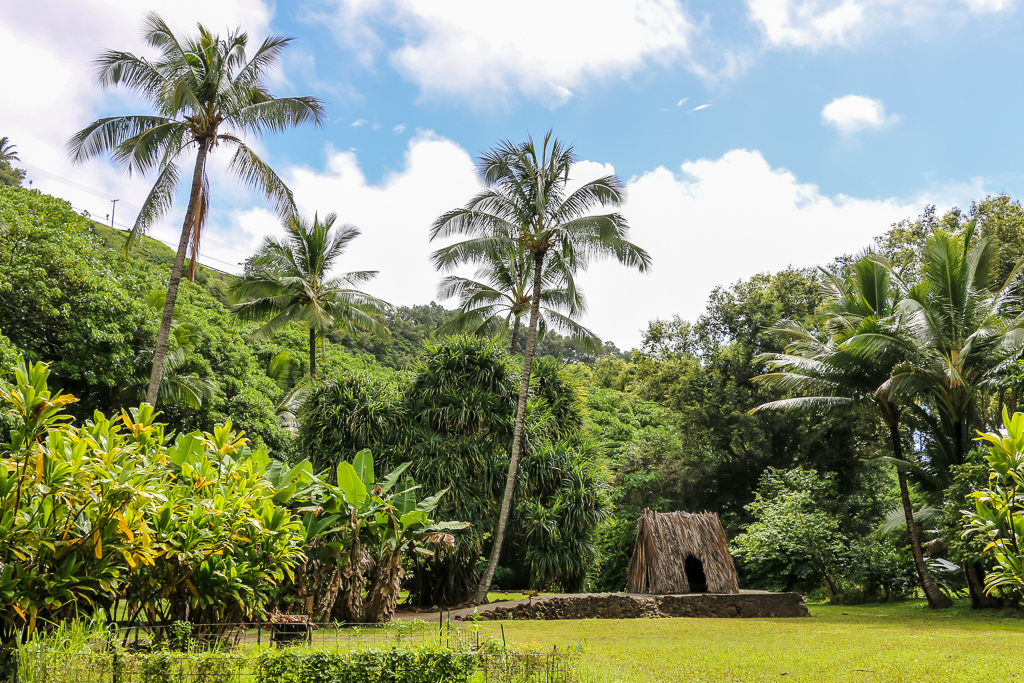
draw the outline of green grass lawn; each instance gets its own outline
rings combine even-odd
[[[897,682],[1024,681],[1024,613],[977,612],[961,607],[934,613],[918,601],[897,604],[848,607],[812,605],[807,619],[697,619],[512,621],[479,623],[484,632],[500,637],[503,624],[507,641],[549,647],[584,642],[586,649],[581,661],[582,674],[592,681],[706,682],[733,681]]]

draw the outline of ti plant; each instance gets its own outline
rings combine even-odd
[[[1024,471],[1024,413],[1015,413],[1012,417],[1003,409],[1004,433],[980,433],[976,440],[987,444],[985,458],[990,465],[989,488],[969,494],[975,504],[974,510],[964,510],[967,527],[962,536],[980,534],[989,541],[984,551],[993,553],[997,567],[987,574],[986,592],[1004,591],[1024,595]]]
[[[63,407],[78,400],[71,395],[51,392],[47,385],[49,370],[43,362],[27,365],[22,361],[16,366],[11,389],[0,388],[0,399],[14,408],[17,421],[8,442],[0,445],[0,645],[9,644],[20,632],[35,630],[41,621],[48,624],[103,606],[125,586],[128,572],[152,566],[161,552],[145,514],[163,499],[165,476],[155,457],[164,438],[162,428],[149,424],[153,410],[146,405],[112,422],[98,413],[82,427],[73,426]]]

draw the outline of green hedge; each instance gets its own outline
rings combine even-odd
[[[432,647],[412,650],[391,649],[387,650],[378,649],[364,650],[347,653],[315,652],[301,652],[293,650],[264,651],[259,658],[256,683],[362,683],[369,681],[388,683],[467,683],[472,680],[477,669],[476,657],[470,653]]]

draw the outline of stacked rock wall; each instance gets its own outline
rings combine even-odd
[[[552,596],[539,598],[506,607],[495,606],[478,612],[479,619],[581,619],[592,618],[625,619],[677,617],[706,618],[755,618],[808,616],[805,597],[797,593],[770,593],[750,591],[733,594],[642,595],[638,594],[597,594]]]

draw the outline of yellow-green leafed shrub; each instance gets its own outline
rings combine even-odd
[[[978,440],[987,444],[985,457],[990,467],[988,488],[973,493],[968,497],[974,500],[974,509],[965,511],[967,526],[964,536],[979,534],[989,542],[984,551],[993,554],[998,567],[987,574],[986,592],[1001,592],[1024,593],[1024,513],[1019,506],[1024,490],[1024,413],[1015,413],[1011,418],[1004,408],[1004,433],[979,434]]]
[[[302,528],[289,511],[274,504],[275,488],[264,476],[268,460],[265,451],[250,452],[243,437],[226,424],[209,433],[195,432],[169,440],[152,407],[145,404],[110,420],[99,412],[79,427],[63,411],[77,398],[49,390],[47,365],[19,362],[12,384],[0,385],[0,404],[15,416],[8,442],[0,444],[0,644],[12,643],[20,632],[46,630],[77,615],[102,614],[162,621],[186,616],[194,622],[229,621],[261,614],[269,591],[288,574],[301,555]]]

